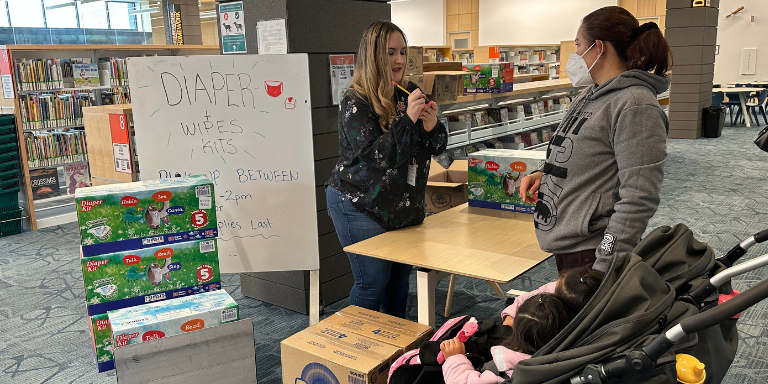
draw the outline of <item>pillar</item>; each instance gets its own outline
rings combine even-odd
[[[693,0],[667,0],[666,38],[672,48],[673,58],[669,112],[670,127],[669,138],[677,138],[696,139],[702,137],[702,109],[711,105],[719,7],[719,0],[706,0],[709,6],[693,7]]]
[[[181,21],[183,40],[183,45],[202,45],[202,34],[200,22],[199,9],[198,0],[162,0],[162,5],[163,9],[166,44],[173,45],[172,30],[170,23],[170,16],[171,12],[179,12],[181,16]]]
[[[331,171],[337,162],[339,152],[337,123],[338,107],[332,104],[329,68],[329,54],[356,54],[363,31],[374,21],[391,19],[391,8],[387,1],[321,0],[243,0],[247,53],[258,54],[257,22],[261,20],[286,19],[288,53],[308,53],[312,112],[312,125],[314,149],[318,234],[320,258],[321,301],[325,306],[348,296],[353,280],[349,263],[335,232],[333,224],[328,214],[323,184],[330,178]],[[303,313],[308,313],[309,284],[309,271],[288,271],[280,272],[241,273],[241,290],[244,295]]]

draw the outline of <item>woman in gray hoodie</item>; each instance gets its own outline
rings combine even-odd
[[[520,193],[529,203],[537,202],[534,219],[537,236],[541,249],[555,254],[559,271],[593,263],[595,269],[605,272],[614,252],[630,252],[636,245],[659,204],[669,125],[667,117],[658,102],[657,95],[668,89],[669,81],[664,76],[671,66],[670,48],[655,22],[640,25],[633,15],[621,7],[612,6],[599,9],[584,17],[577,34],[577,52],[570,55],[566,70],[574,86],[589,86],[576,99],[550,142],[546,163],[541,170],[524,178],[521,183]]]

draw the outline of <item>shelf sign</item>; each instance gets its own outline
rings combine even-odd
[[[115,166],[115,171],[123,173],[132,173],[131,153],[129,144],[130,134],[126,114],[109,114],[111,137],[113,147]]]
[[[219,17],[220,27],[221,45],[223,54],[238,53],[246,53],[245,26],[243,7],[242,1],[219,4]]]
[[[694,0],[693,3],[693,7],[701,7],[705,6],[705,5],[709,7],[710,5],[710,0]]]
[[[499,63],[500,51],[498,46],[491,46],[493,47],[489,47],[489,63]]]
[[[9,53],[7,49],[2,49],[0,52],[2,54],[2,58],[0,58],[0,79],[2,83],[4,98],[7,99],[14,99],[14,91],[12,78],[11,71],[11,66],[9,57]]]

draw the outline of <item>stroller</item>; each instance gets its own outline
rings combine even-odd
[[[752,245],[768,240],[768,229],[744,241],[720,258],[715,258],[712,248],[696,239],[686,226],[680,224],[674,227],[659,227],[646,236],[632,253],[618,254],[613,260],[599,289],[587,305],[558,336],[528,359],[518,363],[511,377],[505,382],[517,384],[603,383],[677,383],[676,354],[681,353],[692,355],[705,364],[706,383],[720,383],[734,359],[738,343],[735,315],[768,297],[768,279],[724,302],[723,295],[731,295],[730,278],[768,264],[768,254],[738,265],[732,266]]]

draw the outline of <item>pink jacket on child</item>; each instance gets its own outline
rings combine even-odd
[[[489,371],[480,372],[474,369],[470,361],[463,355],[455,355],[448,358],[443,365],[442,369],[446,384],[493,384],[502,383],[505,379]],[[520,352],[513,351],[502,346],[495,346],[491,348],[494,363],[499,372],[504,372],[509,376],[511,376],[516,365],[519,361],[527,359],[531,357],[530,355]],[[502,320],[507,316],[514,317],[520,305],[531,297],[541,293],[554,293],[557,282],[552,282],[542,286],[538,289],[520,296],[516,298],[514,303],[506,308],[502,313]]]

